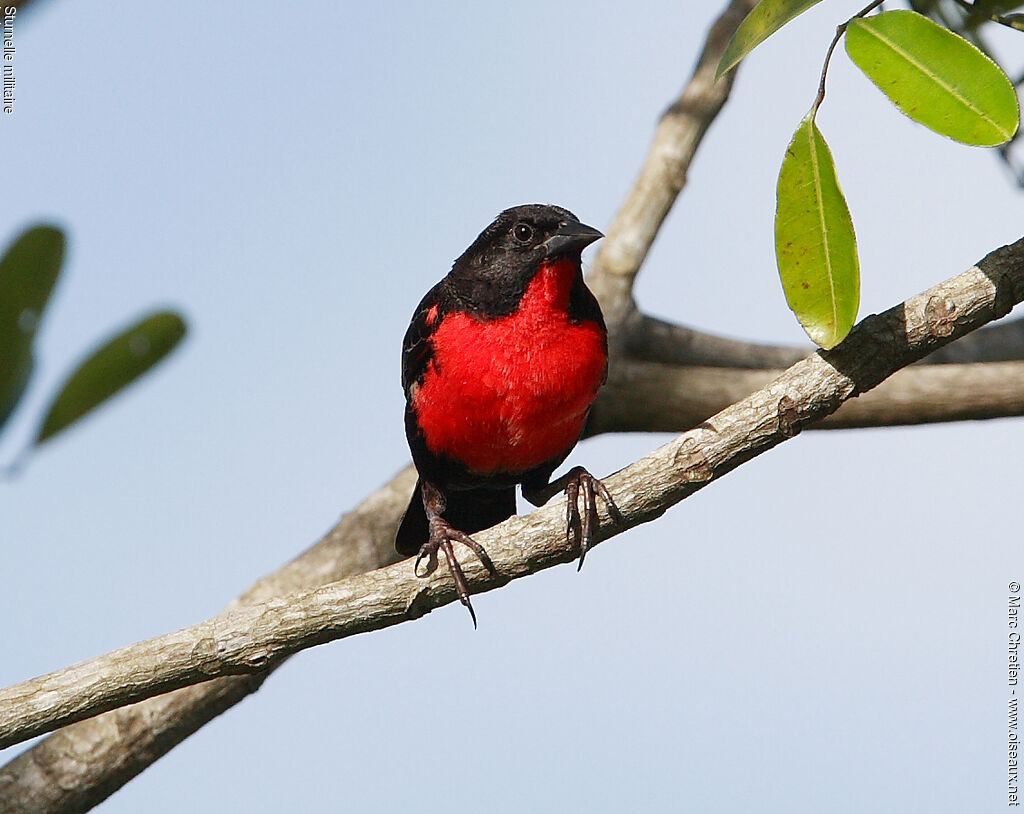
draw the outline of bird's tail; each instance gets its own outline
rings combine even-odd
[[[455,528],[468,534],[486,529],[516,514],[515,486],[501,489],[481,489],[447,492],[447,504],[443,517]],[[417,553],[422,545],[427,542],[429,534],[427,519],[423,505],[420,484],[418,480],[396,536],[396,551],[405,556],[411,556]]]

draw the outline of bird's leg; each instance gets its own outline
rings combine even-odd
[[[446,507],[446,500],[442,492],[425,480],[421,480],[421,492],[423,504],[428,521],[429,535],[428,541],[422,545],[414,565],[414,570],[419,576],[419,567],[422,560],[427,558],[427,569],[424,575],[431,573],[437,567],[437,555],[438,549],[443,552],[456,587],[457,594],[461,603],[469,610],[475,628],[477,624],[476,616],[470,601],[468,588],[463,571],[455,556],[452,543],[456,541],[464,544],[474,552],[492,575],[496,572],[491,560],[482,546],[465,533],[453,527],[442,515]]]
[[[596,498],[600,496],[613,520],[621,523],[622,517],[605,485],[582,467],[575,467],[555,481],[536,488],[523,484],[523,496],[535,506],[541,506],[555,494],[564,490],[567,499],[566,520],[566,539],[574,537],[580,548],[578,570],[581,569],[586,554],[593,544],[594,532],[599,523]],[[584,509],[581,517],[578,505],[580,493],[583,497]]]

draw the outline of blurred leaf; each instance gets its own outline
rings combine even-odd
[[[4,425],[17,406],[26,389],[34,368],[34,359],[30,347],[25,347],[25,356],[13,361],[12,368],[15,372],[14,377],[1,383],[5,389],[0,394],[0,429]]]
[[[788,22],[822,0],[761,0],[742,22],[731,39],[720,61],[716,74],[716,79],[734,67],[757,46]]]
[[[854,230],[849,211],[839,186],[830,151],[809,113],[801,122],[788,148],[778,179],[775,230],[777,264],[788,304],[811,339],[822,347],[831,348],[845,337],[855,322],[859,303],[859,268]]]
[[[35,441],[36,446],[63,430],[143,374],[174,349],[186,333],[185,323],[178,314],[171,312],[158,312],[141,320],[105,343],[86,358],[70,376],[51,405]]]
[[[891,11],[850,22],[846,36],[846,49],[851,59],[889,98],[905,115],[939,133],[966,144],[981,146],[994,146],[1008,141],[1017,130],[1019,118],[1017,98],[1012,84],[998,65],[967,41],[913,11]]]
[[[59,274],[63,259],[65,243],[63,234],[59,229],[49,226],[37,226],[27,230],[18,237],[0,261],[0,428],[14,410],[29,380],[32,367],[32,343],[44,310]]]

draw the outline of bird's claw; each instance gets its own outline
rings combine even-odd
[[[599,522],[596,497],[600,496],[612,518],[617,522],[622,522],[622,516],[604,484],[582,467],[576,467],[567,474],[565,490],[567,500],[566,519],[566,540],[574,539],[580,548],[578,571],[582,568],[586,553],[592,547],[594,532]],[[584,509],[581,517],[578,504],[580,492],[582,492],[584,501]]]
[[[477,627],[477,620],[469,596],[468,586],[463,570],[454,553],[453,542],[460,542],[472,550],[491,574],[495,573],[494,565],[483,547],[467,534],[455,528],[438,515],[430,519],[430,535],[428,541],[421,547],[414,564],[414,572],[419,576],[427,576],[435,570],[438,562],[437,554],[439,550],[444,554],[449,570],[454,580],[459,601],[466,607],[470,614],[475,628]],[[419,570],[423,558],[427,558],[427,570],[421,575]]]

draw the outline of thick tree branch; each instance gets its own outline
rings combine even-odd
[[[266,676],[281,663],[276,662],[255,675],[231,676],[188,687],[81,722],[58,731],[0,768],[0,809],[6,814],[38,814],[42,812],[82,812],[95,806],[204,725],[259,688]],[[315,545],[286,566],[252,586],[232,607],[249,604],[367,571],[398,559],[393,542],[397,525],[415,482],[415,472],[410,465],[344,517]]]
[[[867,317],[838,348],[813,354],[785,371],[779,378],[605,481],[615,497],[624,520],[613,528],[604,516],[599,541],[657,517],[688,495],[837,410],[842,403],[875,387],[889,376],[941,346],[1004,314],[1024,298],[1024,239],[996,251],[973,268],[878,316]],[[419,578],[407,561],[338,582],[253,605],[240,605],[208,621],[0,691],[0,748],[74,721],[172,689],[223,675],[256,673],[301,649],[414,619],[456,599],[453,581],[442,568],[428,578]],[[488,549],[497,571],[492,575],[473,559],[465,570],[472,591],[485,591],[576,557],[564,534],[564,497],[528,516],[513,518],[478,538]]]

